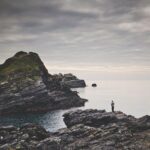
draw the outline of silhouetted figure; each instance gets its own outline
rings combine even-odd
[[[112,100],[111,104],[112,112],[114,112],[114,101]]]

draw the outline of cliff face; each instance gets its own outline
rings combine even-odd
[[[80,106],[84,105],[85,101],[85,100],[81,99],[77,94],[73,92],[67,87],[63,87],[61,86],[59,81],[55,78],[55,76],[49,74],[46,68],[40,58],[37,54],[32,52],[28,53],[24,52],[18,52],[18,53],[13,56],[13,57],[6,60],[4,64],[0,65],[0,115],[8,114],[13,113],[38,112],[42,112],[49,111],[55,109],[62,109],[71,107]]]

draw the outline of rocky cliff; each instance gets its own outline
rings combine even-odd
[[[69,87],[65,87],[61,86],[60,81],[54,75],[50,75],[47,70],[43,63],[38,55],[38,54],[32,52],[28,53],[22,51],[17,53],[12,57],[8,59],[3,63],[5,64],[0,65],[0,115],[10,114],[15,113],[38,112],[44,112],[56,109],[62,109],[79,106],[83,106],[86,100],[85,99],[81,99],[77,94],[77,93],[71,91]]]
[[[62,87],[75,88],[82,88],[86,87],[86,84],[84,80],[79,79],[74,75],[70,73],[66,74],[64,74],[64,75],[60,73],[61,74],[56,74],[52,76],[55,77],[60,83]]]
[[[141,118],[134,118],[133,116],[129,116],[121,112],[117,112],[113,113],[111,112],[107,112],[104,110],[77,110],[77,111],[66,113],[64,117],[65,122],[68,128],[61,129],[54,133],[50,133],[41,127],[37,125],[31,124],[27,124],[19,128],[11,126],[5,126],[0,127],[0,150],[12,150],[16,149],[21,150],[77,150],[150,150],[150,116],[145,116]]]

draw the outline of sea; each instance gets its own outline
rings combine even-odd
[[[8,125],[12,124],[13,125],[20,126],[25,123],[37,123],[41,125],[51,132],[54,132],[59,129],[62,128],[66,127],[63,121],[63,114],[69,111],[80,109],[98,109],[102,110],[111,111],[111,101],[113,100],[115,104],[115,110],[117,111],[121,111],[129,115],[132,115],[138,118],[143,116],[146,115],[150,115],[150,80],[93,80],[88,80],[86,81],[87,87],[83,88],[72,89],[73,91],[77,91],[80,96],[80,97],[88,99],[88,101],[85,105],[84,107],[67,109],[68,110],[57,110],[45,113],[46,114],[25,114],[13,115],[5,117],[0,117],[0,124],[3,125]],[[92,83],[96,83],[98,87],[91,87]]]

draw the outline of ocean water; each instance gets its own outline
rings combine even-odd
[[[33,114],[19,115],[4,117],[0,117],[0,124],[6,125],[9,124],[13,124],[19,126],[24,123],[30,122],[33,123],[37,123],[43,126],[48,130],[53,132],[60,128],[66,127],[63,121],[63,114],[68,111],[72,110],[81,109],[104,109],[107,111],[111,111],[111,100],[114,100],[115,104],[115,110],[120,111],[122,111],[127,114],[132,115],[136,117],[140,117],[146,115],[150,115],[150,80],[112,80],[94,81],[97,85],[97,87],[93,87],[90,85],[94,82],[89,80],[90,81],[86,81],[88,87],[84,88],[72,89],[78,91],[80,96],[83,98],[89,99],[88,100],[84,107],[78,108],[74,108],[66,110],[58,110],[46,113],[47,114]]]
[[[144,115],[150,115],[150,80],[109,80],[105,81],[96,82],[98,86],[95,88],[91,87],[91,81],[87,82],[89,86],[84,89],[78,89],[80,96],[89,99],[89,101],[88,101],[83,109],[93,108],[94,109],[104,109],[107,111],[111,111],[111,101],[112,99],[115,103],[115,110],[118,111],[122,111],[127,114],[132,115],[136,117],[140,117]]]

